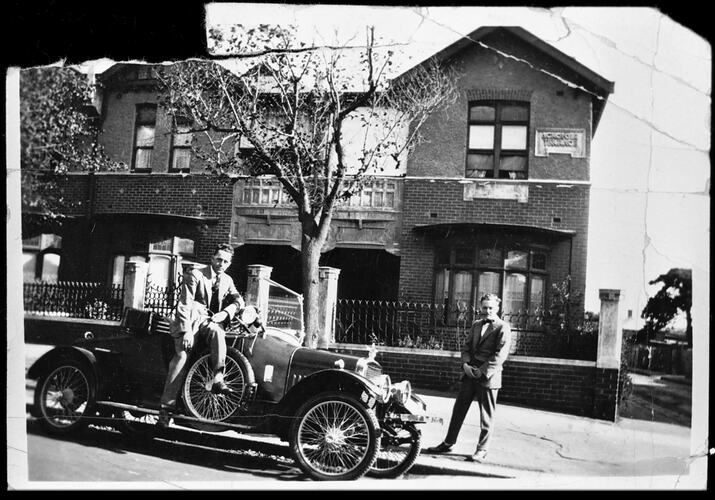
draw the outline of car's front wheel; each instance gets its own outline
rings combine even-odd
[[[414,424],[395,422],[384,425],[381,441],[381,448],[373,465],[368,474],[373,477],[384,478],[396,478],[408,471],[414,464],[421,452],[421,434]]]
[[[302,471],[312,478],[318,480],[351,480],[359,478],[369,470],[373,463],[380,446],[379,424],[373,411],[367,408],[356,398],[349,394],[338,392],[332,392],[314,397],[299,408],[290,433],[290,445],[292,454]]]
[[[56,363],[39,378],[34,399],[35,407],[39,413],[41,425],[48,431],[52,433],[68,433],[87,425],[89,416],[94,415],[96,399],[96,382],[93,372],[82,362],[75,360],[61,360]]]

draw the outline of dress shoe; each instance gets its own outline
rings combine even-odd
[[[468,461],[477,462],[481,463],[486,461],[487,452],[484,450],[477,450],[474,454],[470,455],[467,459]]]
[[[158,419],[156,425],[159,429],[164,430],[168,428],[170,424],[171,418],[169,410],[161,408]]]
[[[447,453],[451,451],[453,445],[451,445],[447,444],[443,442],[438,445],[427,449],[426,451],[430,453]]]
[[[232,395],[236,392],[228,386],[225,382],[221,381],[222,382],[217,382],[212,385],[211,390],[211,394],[221,395],[219,394],[228,395]]]

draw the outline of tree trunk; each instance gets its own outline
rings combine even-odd
[[[304,312],[305,334],[304,346],[315,348],[319,334],[319,316],[320,312],[319,293],[319,261],[323,243],[322,239],[305,234],[305,228],[304,230],[301,247],[302,257],[302,288],[304,300],[303,308]]]

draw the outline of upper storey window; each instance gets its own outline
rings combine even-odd
[[[177,172],[188,172],[190,168],[191,152],[191,146],[193,137],[190,125],[180,122],[175,125],[172,135],[171,164],[170,170]]]
[[[529,107],[528,103],[501,101],[476,101],[470,103],[468,113],[468,145],[465,177],[513,179],[526,179],[528,171],[528,145]]]
[[[151,170],[151,160],[154,147],[156,122],[156,104],[142,104],[137,106],[135,129],[134,154],[133,161],[133,170],[139,172],[147,172]]]

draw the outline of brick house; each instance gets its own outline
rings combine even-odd
[[[342,269],[338,295],[342,298],[400,299],[449,304],[451,309],[474,303],[482,292],[494,291],[504,296],[504,312],[543,307],[548,286],[571,275],[573,291],[584,292],[588,219],[590,142],[613,84],[520,28],[481,28],[437,54],[438,58],[461,69],[459,100],[430,119],[422,131],[427,141],[418,146],[399,175],[379,177],[361,195],[338,207],[321,263]],[[48,264],[59,279],[121,283],[126,260],[148,260],[151,283],[161,287],[171,283],[185,261],[207,262],[216,243],[229,241],[238,249],[230,272],[239,283],[245,283],[245,265],[259,263],[274,267],[273,278],[294,289],[300,289],[300,232],[296,215],[275,181],[268,179],[241,179],[232,183],[204,176],[191,155],[192,136],[179,125],[172,127],[160,105],[149,66],[117,63],[99,77],[103,86],[98,107],[103,130],[100,140],[110,158],[128,165],[128,171],[71,175],[64,191],[67,197],[78,201]],[[27,260],[33,251],[28,242]]]
[[[421,130],[425,140],[417,146],[398,175],[377,177],[361,196],[337,207],[321,264],[341,269],[338,296],[444,304],[448,313],[439,327],[451,343],[438,350],[385,347],[376,358],[394,379],[407,378],[420,387],[448,390],[462,373],[456,345],[466,332],[454,323],[469,324],[460,314],[474,306],[482,293],[493,291],[503,296],[503,316],[546,307],[548,288],[570,276],[572,295],[584,297],[589,209],[591,141],[613,84],[519,27],[480,27],[435,56],[460,71],[458,100],[432,116]],[[157,287],[173,283],[183,261],[207,262],[216,243],[228,241],[237,249],[230,272],[241,288],[248,263],[273,266],[272,278],[300,292],[300,231],[294,209],[271,178],[241,178],[228,183],[202,174],[188,147],[196,140],[179,125],[174,129],[161,108],[148,66],[119,63],[101,75],[102,89],[99,113],[103,127],[101,141],[110,157],[129,166],[124,172],[73,173],[64,187],[65,196],[78,202],[57,236],[45,235],[25,240],[26,277],[122,283],[124,264],[131,259],[149,262],[149,281]],[[614,420],[616,414],[619,367],[603,365],[594,358],[556,359],[553,339],[532,331],[515,329],[515,342],[505,367],[503,401]],[[329,348],[363,355],[367,345],[346,340]]]
[[[475,305],[482,293],[494,292],[503,297],[503,313],[536,312],[546,305],[548,287],[571,276],[571,292],[580,296],[582,309],[585,285],[589,207],[589,157],[591,140],[613,84],[519,27],[480,28],[436,55],[461,69],[459,98],[450,108],[432,116],[421,131],[429,139],[413,151],[404,183],[399,296],[406,300],[448,304],[453,315],[466,306]]]

